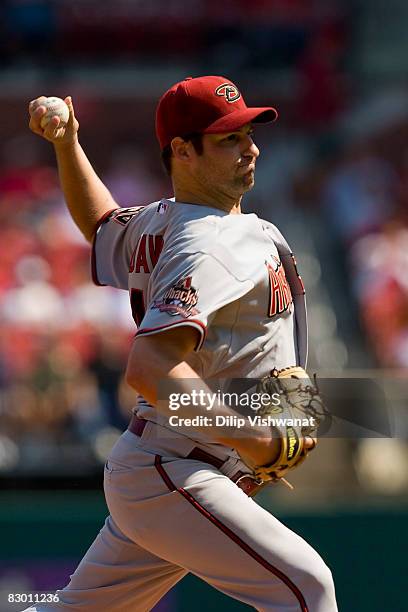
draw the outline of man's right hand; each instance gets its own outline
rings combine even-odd
[[[79,124],[75,116],[71,97],[66,97],[65,101],[68,106],[70,113],[69,119],[67,125],[60,125],[60,118],[56,116],[52,118],[44,130],[40,125],[41,119],[46,113],[46,108],[43,103],[46,98],[45,96],[41,96],[29,102],[29,116],[30,114],[29,128],[36,134],[44,138],[56,146],[73,144],[77,139]]]

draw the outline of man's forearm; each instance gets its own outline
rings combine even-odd
[[[271,429],[256,425],[251,425],[247,418],[242,424],[242,415],[221,402],[210,402],[205,399],[216,396],[190,365],[185,362],[178,363],[175,367],[171,367],[171,358],[167,364],[164,353],[149,353],[149,341],[144,343],[143,357],[132,358],[131,350],[130,365],[133,361],[133,368],[128,365],[127,382],[134,388],[152,405],[162,414],[169,418],[176,417],[179,424],[204,433],[213,441],[234,448],[242,455],[251,456],[256,464],[263,465],[271,462],[279,455],[280,443],[279,439],[273,439]],[[184,406],[180,401],[177,411],[171,410],[170,394],[192,398],[191,402],[187,401]],[[241,424],[238,430],[235,425],[237,419],[241,419]],[[203,397],[203,401],[193,401],[198,397]],[[151,337],[150,342],[157,342],[157,338]],[[135,340],[133,348],[137,345],[140,340]],[[132,376],[132,372],[137,372],[137,376]]]
[[[191,398],[190,403],[184,406],[177,402],[178,407],[177,411],[171,411],[171,405],[168,397],[159,397],[154,406],[162,413],[171,418],[175,416],[180,425],[191,423],[191,427],[206,434],[211,440],[235,449],[242,455],[250,455],[254,452],[257,459],[256,463],[269,463],[279,454],[280,442],[271,438],[271,428],[252,424],[247,418],[217,399],[218,394],[213,392],[188,364],[184,363],[173,370],[163,385],[163,390],[176,394],[180,399],[184,393],[186,399]],[[185,367],[185,373],[181,370]],[[198,417],[193,421],[193,417]]]
[[[77,139],[71,144],[54,144],[61,187],[63,192],[68,209],[75,223],[88,241],[92,240],[97,223],[104,214],[118,206],[107,188],[98,176],[89,161]]]

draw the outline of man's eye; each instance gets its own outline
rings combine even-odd
[[[228,136],[225,140],[228,142],[233,142],[237,141],[238,137],[236,134],[232,134]]]

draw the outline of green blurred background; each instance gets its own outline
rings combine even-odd
[[[255,139],[261,150],[254,190],[245,198],[245,208],[276,223],[293,246],[307,291],[311,337],[309,367],[323,377],[367,377],[385,384],[390,432],[387,438],[374,433],[322,440],[319,449],[293,478],[295,492],[273,486],[258,501],[317,548],[334,572],[341,612],[406,611],[408,482],[407,419],[408,312],[408,40],[406,36],[408,6],[405,0],[107,0],[2,0],[0,10],[0,612],[22,609],[7,604],[6,593],[52,590],[63,585],[102,524],[106,513],[102,493],[102,468],[110,447],[126,426],[135,397],[123,381],[124,364],[134,329],[126,292],[92,286],[89,269],[89,248],[65,211],[51,147],[27,131],[27,102],[40,95],[72,95],[81,127],[81,141],[97,171],[122,206],[140,205],[171,194],[171,186],[160,166],[158,146],[154,137],[154,111],[158,97],[172,84],[188,75],[221,74],[238,83],[248,103],[277,106],[280,117],[275,126],[257,129]],[[191,577],[182,581],[157,608],[162,612],[197,610],[235,610],[244,608]]]

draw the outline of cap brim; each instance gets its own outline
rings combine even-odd
[[[251,122],[258,123],[270,123],[276,121],[278,114],[277,110],[272,107],[253,107],[242,110],[234,111],[222,117],[203,130],[203,133],[220,133],[232,131],[240,128],[246,124]]]

